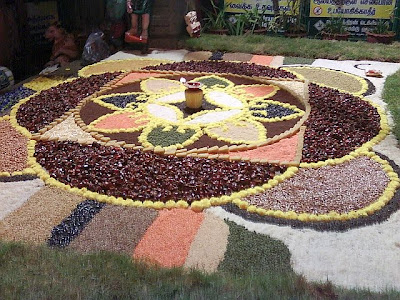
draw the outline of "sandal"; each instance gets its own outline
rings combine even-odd
[[[125,35],[125,42],[130,43],[139,43],[141,42],[139,37],[133,35],[128,32],[126,32]]]
[[[148,40],[148,38],[143,38],[141,35],[139,38],[139,42],[142,43],[147,44]]]

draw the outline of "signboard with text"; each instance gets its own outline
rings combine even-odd
[[[340,16],[344,18],[355,18],[378,19],[390,19],[392,13],[395,7],[396,0],[342,0],[343,5],[337,5],[334,3],[339,1],[327,0],[311,0],[310,7],[310,17],[331,17]]]
[[[273,15],[274,13],[273,7],[272,0],[229,0],[224,3],[229,3],[226,10],[229,13],[242,13],[247,10],[251,10],[257,7],[259,11],[265,11],[265,14],[269,15]],[[280,11],[290,12],[291,9],[289,5],[287,0],[279,0],[279,7]]]

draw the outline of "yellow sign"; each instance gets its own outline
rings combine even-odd
[[[243,13],[247,10],[251,10],[257,7],[259,11],[265,11],[265,14],[274,14],[272,0],[225,0],[225,3],[228,5],[226,11],[230,13]],[[280,11],[284,11],[290,13],[291,8],[290,7],[287,0],[279,0],[279,7]]]
[[[327,0],[311,0],[310,11],[310,17],[331,17],[340,16],[344,18],[358,18],[381,19],[389,19],[395,7],[396,0],[343,0],[343,5],[334,4],[341,1]]]

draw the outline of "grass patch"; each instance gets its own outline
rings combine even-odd
[[[69,250],[53,250],[44,246],[40,247],[0,241],[0,291],[1,299],[339,299],[400,299],[400,293],[391,291],[382,294],[361,290],[349,290],[337,289],[328,282],[324,283],[309,283],[302,277],[297,275],[286,267],[281,270],[257,268],[244,270],[246,258],[241,263],[240,258],[236,260],[241,267],[242,274],[231,274],[225,264],[224,270],[213,274],[205,274],[195,270],[187,271],[180,268],[170,269],[165,269],[134,261],[128,256],[105,252],[98,252],[90,254],[82,254],[73,252]],[[262,257],[264,253],[258,253],[252,262],[261,265],[264,261],[255,261]],[[287,265],[287,254],[285,253],[282,266]],[[277,245],[275,240],[270,239],[270,246]],[[237,232],[245,229],[235,228]],[[246,239],[255,233],[250,233]],[[257,248],[262,251],[262,246]]]
[[[310,58],[296,57],[291,57],[285,56],[284,59],[283,64],[286,65],[298,64],[305,65],[311,65],[314,61],[315,59]]]
[[[382,96],[384,101],[386,102],[390,111],[394,121],[394,125],[392,130],[398,141],[400,140],[400,71],[398,71],[392,75],[387,77],[385,82]]]
[[[237,52],[257,54],[289,56],[311,58],[321,58],[341,60],[351,59],[352,60],[370,60],[400,62],[400,42],[395,42],[390,45],[376,44],[368,43],[364,41],[334,41],[304,38],[298,38],[292,39],[279,36],[260,35],[238,36],[223,36],[208,34],[202,34],[201,38],[186,38],[183,42],[183,47],[193,50],[224,51],[229,52]]]

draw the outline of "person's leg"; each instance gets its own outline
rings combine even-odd
[[[131,16],[131,27],[129,31],[128,29],[128,33],[132,35],[135,35],[135,37],[138,33],[138,18],[139,18],[137,14],[132,13]]]
[[[150,22],[150,14],[146,14],[148,13],[141,15],[142,21],[141,19],[142,25],[142,29],[141,38],[145,40],[149,39],[148,38],[148,30]]]

